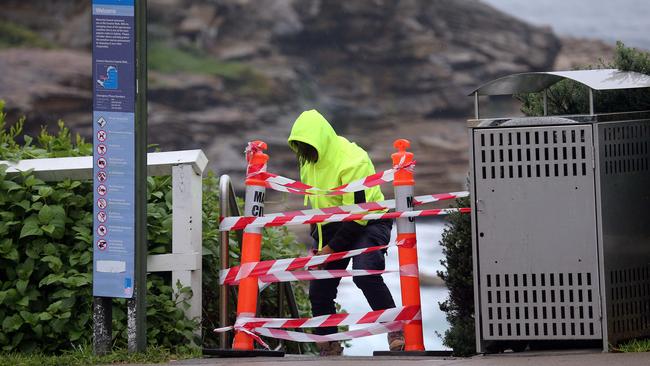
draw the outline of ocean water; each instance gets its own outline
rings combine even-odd
[[[613,44],[619,39],[629,46],[650,50],[650,22],[648,18],[650,11],[650,1],[646,0],[536,0],[532,1],[522,0],[481,0],[500,10],[533,24],[550,26],[557,34],[578,37],[600,39]]]
[[[439,350],[446,349],[442,344],[442,340],[436,333],[443,334],[449,326],[445,318],[445,314],[439,309],[438,303],[444,301],[448,293],[446,287],[422,287],[420,291],[423,317],[423,328],[425,346],[426,350]],[[440,222],[426,221],[416,222],[416,232],[418,243],[418,260],[420,272],[429,275],[435,275],[436,271],[444,269],[439,261],[442,257],[442,249],[439,243],[444,225]],[[363,294],[354,284],[351,278],[343,278],[339,287],[338,295],[336,300],[346,312],[367,312],[371,310]],[[344,355],[353,356],[369,356],[375,351],[388,350],[386,333],[372,336],[360,338],[349,341],[350,346],[344,350]],[[401,304],[399,277],[397,273],[383,274],[384,279],[397,305]],[[386,260],[386,269],[393,270],[398,270],[397,248],[390,248]],[[396,234],[394,225],[391,237],[393,242]],[[349,329],[361,328],[364,326],[353,326]]]

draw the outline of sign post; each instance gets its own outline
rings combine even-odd
[[[93,132],[94,152],[93,156],[94,198],[93,248],[94,344],[95,353],[100,354],[110,351],[111,333],[111,298],[128,298],[128,347],[131,352],[142,351],[146,348],[146,325],[145,312],[147,243],[146,238],[146,69],[146,0],[92,0],[93,59]]]

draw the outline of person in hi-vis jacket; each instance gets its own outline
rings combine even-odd
[[[323,189],[334,188],[376,173],[374,167],[366,151],[352,142],[337,134],[327,120],[317,110],[310,110],[302,113],[295,121],[288,139],[289,147],[296,153],[300,167],[300,177],[302,182]],[[393,220],[372,220],[329,223],[312,225],[311,235],[314,239],[314,253],[324,254],[388,244]],[[332,314],[336,312],[335,303],[340,278],[310,281],[309,295],[313,316]],[[322,195],[306,195],[305,203],[309,202],[312,208],[322,208],[385,200],[380,188],[377,186],[356,192],[330,196]],[[381,275],[353,277],[353,282],[362,291],[372,310],[377,310],[395,307],[395,302]],[[345,269],[352,258],[352,269],[381,270],[385,268],[385,251],[376,251],[325,264],[322,269]],[[323,342],[317,344],[321,355],[334,355],[341,354],[342,348],[338,342]],[[402,350],[404,346],[403,332],[389,332],[388,341],[390,350]],[[338,332],[336,327],[315,328],[314,333],[322,335]]]

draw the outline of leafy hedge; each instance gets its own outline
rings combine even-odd
[[[92,219],[92,181],[77,181],[43,182],[28,172],[8,177],[5,165],[0,165],[0,336],[0,347],[3,352],[57,352],[81,344],[90,344],[92,337]],[[147,280],[147,316],[149,344],[180,350],[190,346],[197,323],[187,318],[179,307],[190,306],[172,298],[172,286],[169,274],[149,274]],[[217,325],[218,309],[219,214],[218,181],[213,172],[204,177],[203,216],[204,255],[203,300],[203,320],[204,338],[196,342],[214,346],[217,338],[209,331]],[[22,159],[91,155],[93,146],[77,136],[73,140],[69,130],[60,121],[58,134],[52,135],[43,130],[36,138],[21,136],[24,118],[10,127],[6,125],[2,101],[0,101],[0,160],[16,161]],[[148,177],[148,238],[149,254],[171,252],[171,177]],[[262,257],[266,258],[299,256],[302,247],[284,228],[265,231]],[[116,347],[126,346],[126,308],[124,299],[115,299],[113,310],[113,338]],[[263,292],[262,311],[272,309],[275,302],[274,287]],[[300,309],[306,313],[309,309],[304,287],[297,287],[295,291]],[[231,254],[237,263],[239,249],[236,240],[231,240]],[[191,293],[190,288],[183,288],[180,293]],[[288,350],[295,350],[294,344]]]

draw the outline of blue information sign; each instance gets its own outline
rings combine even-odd
[[[135,95],[136,85],[134,0],[92,0],[93,51],[93,114],[94,166],[93,170],[94,184],[94,217],[93,296],[114,297],[129,298],[133,297],[135,257],[135,161]]]

